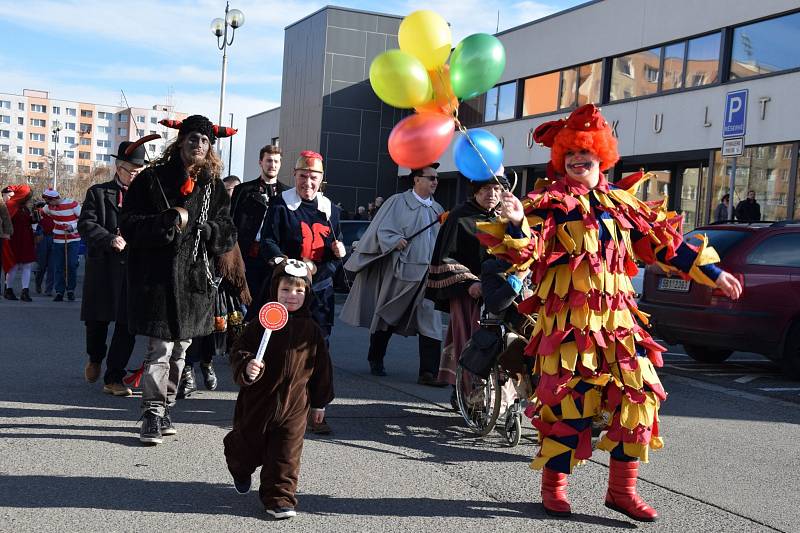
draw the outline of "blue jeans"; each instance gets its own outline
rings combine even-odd
[[[44,282],[44,292],[48,293],[52,291],[54,286],[53,279],[53,239],[52,235],[43,235],[41,240],[36,246],[38,268],[35,279],[37,289],[41,289]]]
[[[79,241],[66,243],[66,255],[65,252],[65,244],[62,242],[54,242],[52,250],[52,254],[54,273],[54,289],[57,294],[64,294],[65,290],[68,292],[74,292],[77,281],[77,276]],[[66,276],[65,273],[65,254],[66,256]]]

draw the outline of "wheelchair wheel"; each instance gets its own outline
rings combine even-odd
[[[484,436],[491,432],[495,426],[500,412],[501,404],[501,397],[500,374],[497,364],[493,367],[487,379],[481,378],[459,365],[456,371],[456,393],[459,409],[468,427],[478,435]]]
[[[505,422],[504,435],[507,443],[509,447],[515,447],[520,443],[522,430],[522,418],[520,413],[514,413],[513,415],[509,415]]]

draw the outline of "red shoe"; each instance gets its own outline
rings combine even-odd
[[[639,462],[637,461],[628,462],[611,459],[610,464],[608,489],[605,502],[605,506],[613,510],[620,512],[637,521],[650,522],[656,521],[658,517],[657,512],[643,500],[636,492]]]
[[[542,473],[542,485],[541,489],[542,503],[545,510],[548,515],[558,517],[567,517],[571,515],[570,503],[567,498],[567,490],[568,478],[567,474],[557,472],[548,468],[543,468]]]

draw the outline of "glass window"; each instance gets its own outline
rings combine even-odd
[[[523,97],[523,106],[522,115],[526,116],[552,112],[556,111],[558,107],[558,96],[560,85],[560,72],[555,72],[526,79],[524,82]]]
[[[98,126],[98,131],[101,133],[111,133],[112,129],[111,127],[107,126]]]
[[[661,48],[652,49],[613,58],[610,100],[612,101],[654,94],[658,91],[658,83],[660,76],[660,68]]]
[[[734,29],[730,75],[731,79],[737,79],[789,69],[800,67],[800,13],[793,14],[767,20],[739,27]]]
[[[76,116],[77,112],[77,109],[75,108],[66,108],[66,114],[69,116]]]
[[[68,130],[72,130],[72,131],[76,130],[76,124],[74,123],[68,122],[63,126]]]
[[[24,117],[18,117],[17,120],[17,124],[20,125],[24,125]]]
[[[23,151],[23,147],[21,146],[17,146],[16,149],[16,151],[18,155],[22,155]]]
[[[787,233],[789,234],[776,235],[767,239],[758,245],[747,257],[747,264],[756,265],[782,266],[791,267],[800,267],[800,233]]]
[[[23,102],[19,102],[18,105],[18,110],[20,111],[24,111],[25,109],[25,104]]]
[[[0,138],[10,138],[10,131],[8,130],[0,130]]]
[[[91,145],[91,139],[87,138],[81,138],[80,141],[80,145],[84,146],[88,146]]]
[[[128,120],[128,115],[123,113],[119,113],[118,116],[118,120],[121,122],[127,122]]]
[[[120,136],[127,136],[128,132],[126,128],[118,128],[117,134]]]
[[[58,106],[52,106],[52,114],[60,114],[60,107]]]
[[[91,118],[93,116],[93,112],[90,110],[81,110],[81,117],[87,118]]]
[[[9,124],[11,123],[11,116],[7,115],[0,115],[0,123],[4,123]]]
[[[464,100],[459,107],[459,119],[464,126],[471,126],[479,124],[484,121],[484,112],[486,95],[481,95],[479,96],[468,100]]]
[[[716,83],[719,79],[720,34],[717,33],[693,39],[688,42],[688,47],[686,73],[686,87],[694,87]]]
[[[664,91],[683,88],[683,66],[686,44],[685,42],[675,44],[664,47],[664,63],[663,68],[664,72],[662,84],[662,90]]]
[[[10,145],[4,144],[2,145],[0,145],[0,151],[2,151],[4,153],[9,153],[10,151]]]
[[[576,97],[577,68],[561,70],[561,75],[559,91],[559,109],[570,109],[575,107]]]
[[[146,122],[145,121],[145,117],[143,116],[137,116],[137,122],[142,123]]]
[[[64,138],[64,142],[67,144],[75,144],[75,137],[69,136],[65,136]]]
[[[24,140],[24,132],[20,131],[18,131],[17,134],[17,139],[20,140]]]
[[[64,151],[64,157],[71,159],[74,159],[75,155],[75,152],[72,150],[68,150]]]
[[[514,113],[516,101],[516,82],[512,82],[494,87],[487,92],[485,99],[484,121],[487,122],[514,118]]]
[[[90,133],[91,133],[92,129],[92,125],[90,124],[81,123],[80,128],[80,132],[85,134]]]
[[[601,98],[602,62],[597,62],[578,67],[578,100],[577,105],[581,106],[588,103],[599,103]]]
[[[696,231],[690,232],[684,235],[684,242],[697,242],[692,238],[696,235],[705,235],[708,239],[709,245],[713,247],[721,259],[725,257],[728,251],[735,245],[740,242],[751,233],[747,231],[734,229],[730,230],[716,229]]]
[[[42,119],[30,119],[30,125],[36,127],[46,127],[46,120]]]
[[[46,113],[47,109],[48,108],[44,105],[38,104],[31,104],[31,112],[35,112]]]
[[[11,102],[9,101],[4,100],[0,100],[0,108],[6,109],[10,109],[11,107]]]
[[[746,198],[750,190],[755,191],[755,199],[759,206],[762,220],[782,220],[787,218],[787,200],[789,183],[777,178],[784,168],[789,169],[791,160],[783,159],[781,155],[785,145],[772,145],[763,147],[746,147],[743,155],[737,158],[737,165],[732,202],[735,210]],[[715,151],[715,163],[711,194],[713,200],[717,201],[729,192],[729,177],[733,158],[722,158],[719,151]]]
[[[157,122],[157,118],[153,116],[151,117],[150,118],[150,123],[152,124],[156,124]]]
[[[79,159],[90,159],[90,152],[85,152],[81,151],[80,153],[79,151]]]

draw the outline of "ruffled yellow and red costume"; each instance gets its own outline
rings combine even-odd
[[[638,310],[630,278],[639,271],[634,259],[658,264],[665,270],[713,287],[720,270],[713,265],[720,259],[704,238],[691,245],[682,241],[682,217],[666,210],[665,202],[643,202],[635,196],[636,187],[646,176],[639,172],[612,186],[602,174],[594,190],[561,175],[542,182],[522,200],[526,217],[519,229],[503,220],[479,224],[478,237],[491,253],[515,265],[517,269],[531,268],[538,290],[518,307],[522,313],[538,313],[538,320],[525,354],[535,358],[534,372],[540,376],[536,393],[541,407],[528,413],[540,434],[541,447],[530,467],[566,473],[591,456],[591,421],[604,411],[610,416],[606,432],[597,447],[610,452],[613,458],[621,461],[648,460],[648,450],[663,447],[658,424],[658,408],[667,395],[653,367],[661,367],[664,348],[654,341],[645,328],[649,316]]]

